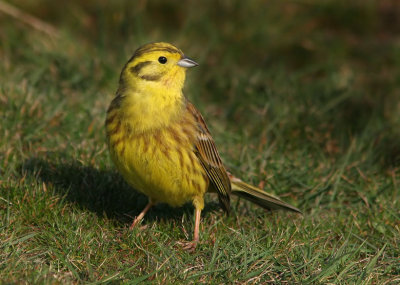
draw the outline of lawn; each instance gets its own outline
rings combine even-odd
[[[130,1],[69,1],[62,4],[55,1],[15,0],[11,4],[25,13],[12,16],[4,12],[4,0],[0,4],[0,283],[35,284],[106,284],[110,283],[197,284],[396,284],[400,282],[400,5],[396,0],[377,1],[312,0],[284,1]],[[166,41],[174,44],[201,65],[188,71],[184,93],[201,111],[209,126],[224,162],[232,173],[279,196],[303,211],[303,216],[284,212],[268,212],[246,201],[233,198],[231,216],[226,216],[221,210],[216,196],[208,194],[200,228],[200,244],[194,253],[183,250],[179,243],[191,239],[194,225],[193,208],[190,204],[178,209],[160,205],[152,209],[138,228],[129,231],[131,221],[147,203],[146,197],[134,191],[122,179],[111,162],[105,141],[105,112],[116,91],[121,68],[139,45],[156,41]],[[37,25],[27,14],[43,21]]]

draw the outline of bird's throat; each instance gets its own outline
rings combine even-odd
[[[151,89],[147,88],[146,92],[137,90],[133,92],[125,92],[124,102],[121,106],[123,115],[121,119],[126,125],[129,125],[132,131],[138,133],[142,133],[155,130],[166,127],[180,118],[184,109],[185,104],[185,100],[182,92],[171,92],[167,89],[161,90],[157,89],[152,91]]]

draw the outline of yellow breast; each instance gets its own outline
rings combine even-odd
[[[161,128],[140,133],[135,132],[126,117],[121,116],[121,110],[115,108],[108,111],[106,124],[108,143],[112,159],[120,172],[129,184],[155,201],[167,203],[172,206],[179,206],[186,202],[192,201],[205,193],[208,187],[208,179],[194,151],[195,127],[195,121],[190,113],[182,112],[180,118]]]

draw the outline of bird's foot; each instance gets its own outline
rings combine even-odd
[[[181,248],[182,246],[182,249],[187,251],[190,252],[194,252],[198,244],[198,241],[194,241],[196,240],[188,242],[187,241],[183,242],[177,242],[177,243]]]

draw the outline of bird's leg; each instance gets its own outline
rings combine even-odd
[[[143,218],[148,211],[154,204],[150,199],[148,203],[146,206],[138,216],[136,216],[130,227],[130,230],[132,230]]]
[[[195,224],[193,240],[190,242],[184,242],[179,244],[183,245],[183,249],[193,252],[195,250],[197,245],[199,241],[199,231],[201,216],[201,209],[197,209],[196,207],[195,212]]]
[[[193,243],[196,244],[199,242],[199,229],[201,217],[201,210],[199,209],[195,209],[195,223],[194,234]]]

